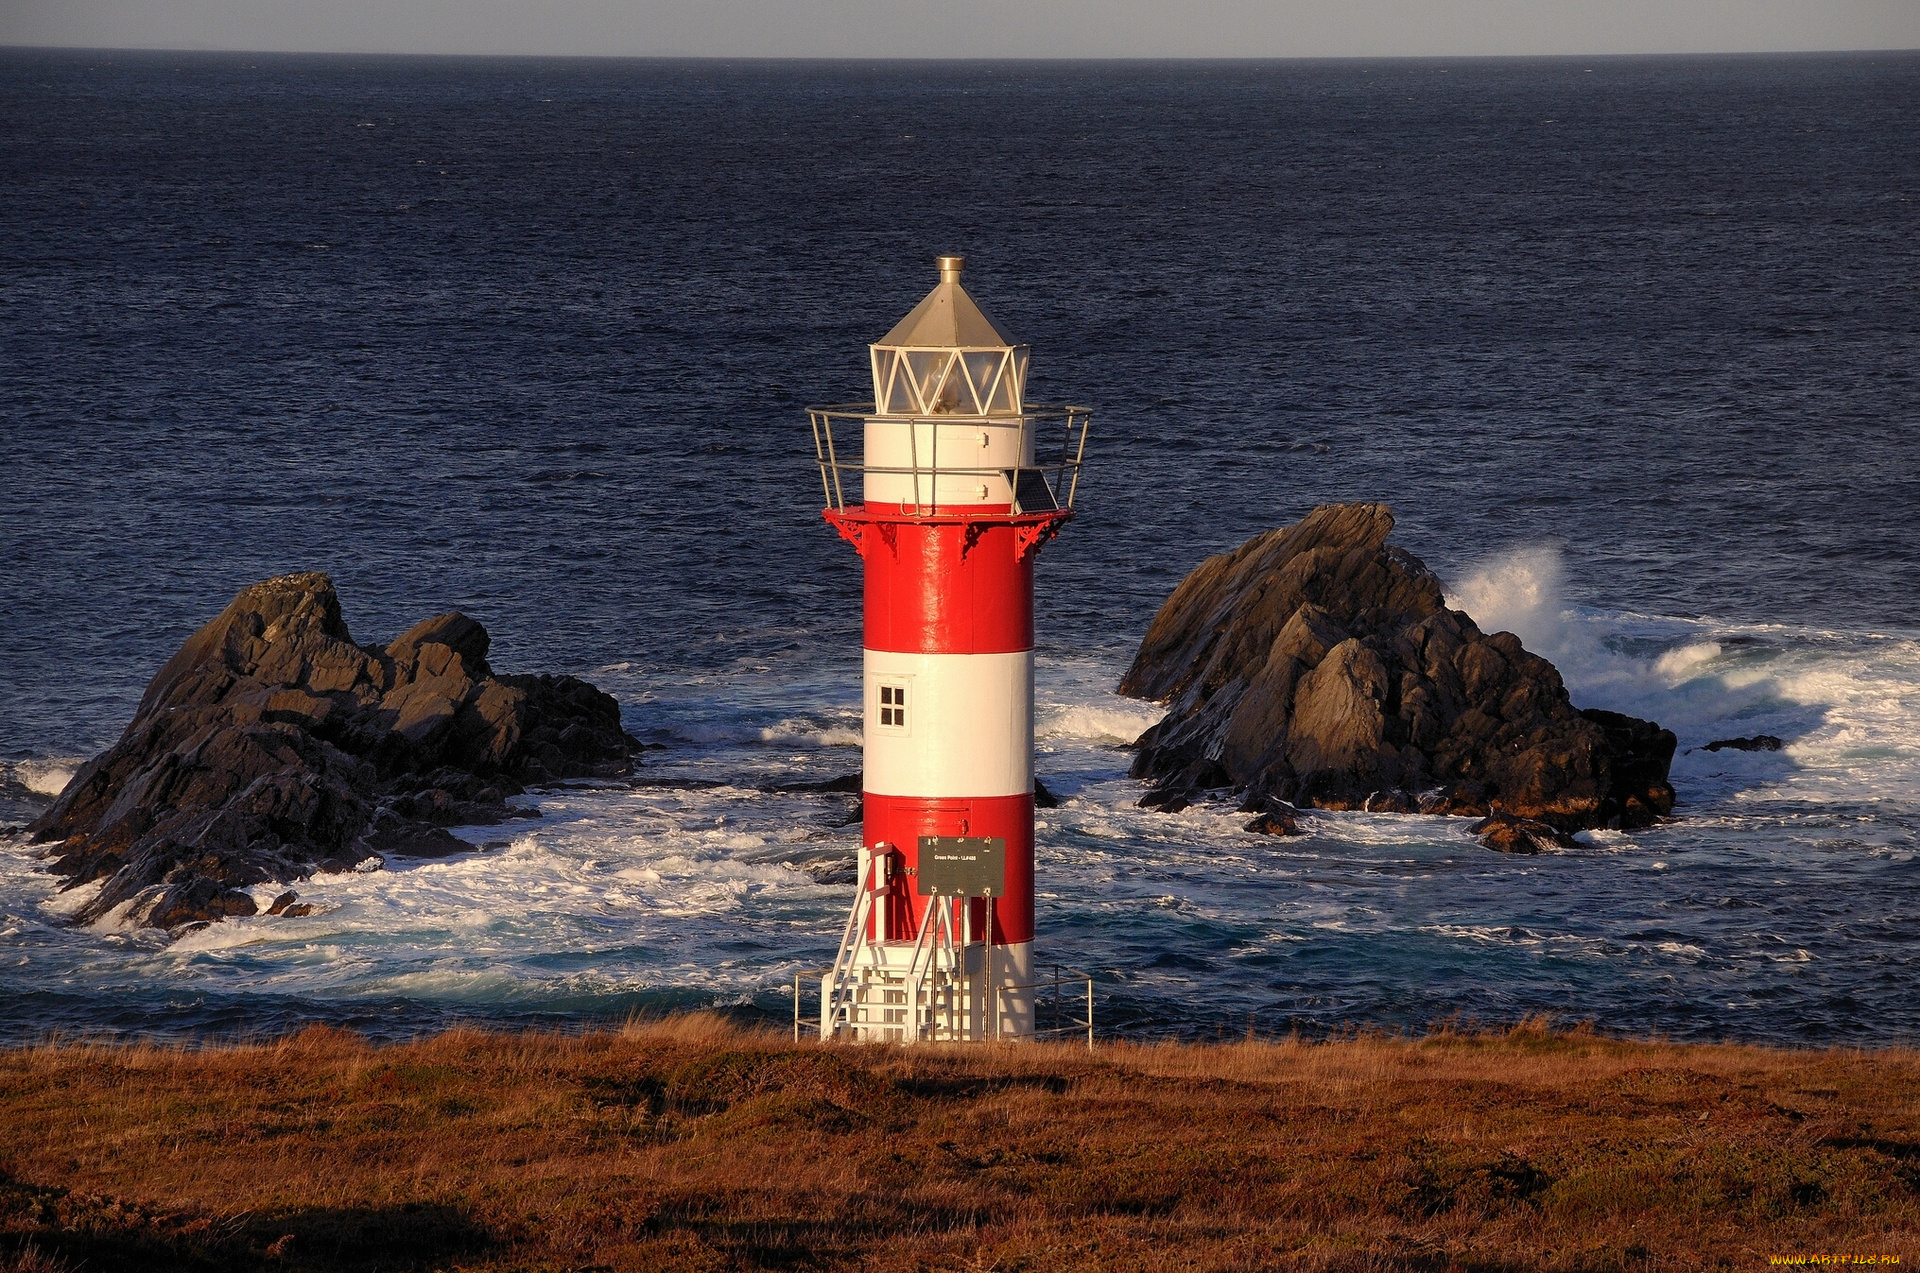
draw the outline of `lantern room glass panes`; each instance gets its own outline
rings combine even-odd
[[[883,414],[902,414],[894,402],[895,386],[898,357],[895,351],[873,347],[871,352],[876,410]]]
[[[871,351],[877,412],[888,416],[977,415],[1016,415],[1022,411],[1022,388],[1027,361],[1025,347],[993,350],[899,349],[875,347]]]
[[[940,414],[951,413],[957,405],[957,395],[949,374],[954,357],[950,351],[909,351],[905,357],[921,412],[928,414]]]
[[[971,352],[960,355],[977,415],[1009,410],[1006,405],[996,397],[1004,368],[1008,360],[1003,352]]]

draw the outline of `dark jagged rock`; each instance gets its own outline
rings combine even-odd
[[[862,773],[854,772],[823,780],[805,781],[774,785],[761,789],[772,792],[860,794],[862,790]],[[726,784],[715,781],[709,785],[717,786]]]
[[[1281,836],[1293,836],[1306,834],[1299,825],[1296,808],[1283,801],[1270,800],[1265,802],[1266,807],[1244,826],[1244,830],[1254,833]]]
[[[1202,787],[1184,789],[1171,785],[1163,784],[1152,789],[1137,802],[1138,807],[1153,809],[1166,813],[1178,813],[1191,806],[1192,801],[1189,797],[1189,791],[1197,793]]]
[[[1716,753],[1724,749],[1728,749],[1746,752],[1765,751],[1780,751],[1784,744],[1783,740],[1776,736],[1762,734],[1750,737],[1716,740],[1703,745],[1698,749]]]
[[[1176,810],[1212,788],[1242,789],[1251,810],[1274,798],[1304,807],[1519,817],[1565,832],[1589,827],[1643,827],[1670,813],[1674,797],[1667,780],[1675,736],[1647,721],[1573,706],[1557,671],[1509,633],[1482,634],[1467,614],[1446,608],[1442,584],[1416,557],[1386,543],[1394,521],[1384,504],[1323,505],[1297,524],[1269,532],[1203,562],[1176,588],[1151,625],[1119,692],[1169,703],[1166,719],[1141,736],[1132,775],[1156,783],[1141,805]]]
[[[257,912],[249,886],[351,868],[375,853],[440,854],[469,848],[442,827],[494,823],[516,814],[504,802],[527,784],[626,773],[638,744],[622,728],[616,701],[572,676],[495,676],[486,662],[489,639],[482,625],[456,612],[425,621],[382,649],[353,643],[328,576],[311,572],[272,579],[244,589],[220,615],[192,636],[155,676],[121,740],[81,769],[49,810],[28,829],[72,887],[100,880],[100,892],[74,915],[86,923],[128,903],[131,922],[167,928]],[[270,913],[307,913],[287,898]]]
[[[1577,847],[1577,842],[1565,833],[1543,822],[1517,817],[1501,812],[1496,812],[1468,828],[1470,834],[1477,836],[1484,845],[1499,852],[1522,855],[1537,854],[1548,849]]]
[[[314,910],[312,905],[304,903],[297,903],[297,894],[292,891],[287,891],[277,896],[266,912],[270,916],[282,916],[290,918],[304,917],[312,914]]]

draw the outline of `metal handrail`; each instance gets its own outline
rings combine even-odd
[[[928,415],[900,416],[878,414],[873,403],[848,403],[808,407],[826,508],[844,513],[847,502],[842,474],[912,477],[914,516],[937,513],[939,477],[1010,477],[1015,513],[1022,512],[1018,494],[1020,473],[1039,474],[1056,508],[1052,511],[1073,509],[1091,420],[1090,408],[1066,405],[1035,406],[1017,415],[997,416]],[[1020,431],[1015,455],[1025,455],[1029,431],[1056,419],[1062,425],[1057,452],[1032,465],[939,465],[940,431],[957,427],[970,431],[1011,428]],[[834,428],[834,421],[877,421],[908,426],[909,466],[872,465],[840,460]],[[930,426],[930,454],[922,465],[919,442],[921,425]],[[923,479],[928,498],[922,499]]]
[[[999,994],[1017,990],[1053,990],[1055,1019],[1059,1019],[1062,1008],[1061,988],[1069,985],[1085,987],[1085,1019],[1069,1018],[1066,1024],[1043,1029],[1038,1027],[1039,1003],[1036,993],[1035,1012],[1036,1026],[1030,1037],[1039,1038],[1077,1034],[1084,1029],[1088,1050],[1094,1050],[1094,978],[1085,971],[1052,964],[1053,976],[1039,977],[1029,982],[990,988],[994,996],[993,1011],[997,1021],[999,1010]]]
[[[846,1007],[850,1025],[855,994],[852,987],[856,950],[873,907],[875,874],[880,870],[880,856],[875,854],[869,862],[859,891],[849,914],[833,966],[823,971],[832,975],[832,987],[824,989],[821,1007],[821,1025],[823,1036],[830,1036],[837,1032],[840,1009]],[[796,988],[796,1012],[799,993]]]

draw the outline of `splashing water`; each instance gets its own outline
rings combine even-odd
[[[1574,630],[1571,613],[1560,600],[1564,567],[1561,553],[1556,548],[1541,546],[1519,549],[1473,567],[1446,595],[1449,607],[1467,612],[1485,633],[1508,631],[1519,637],[1528,649],[1560,664]]]

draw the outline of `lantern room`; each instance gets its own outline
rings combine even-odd
[[[1018,417],[1022,412],[1029,348],[1014,341],[985,314],[960,283],[965,259],[959,256],[939,256],[940,283],[882,339],[870,347],[877,414],[892,417],[951,415]]]
[[[813,415],[830,506],[844,509],[847,495],[842,469],[859,469],[858,500],[869,509],[923,517],[938,512],[1055,512],[1071,507],[1070,487],[1077,474],[1087,415],[1077,408],[1034,411],[1025,400],[1030,351],[987,315],[961,284],[964,257],[937,257],[940,281],[886,336],[869,347],[875,397],[860,414],[862,460],[856,465],[842,461],[832,427],[845,409],[821,408]],[[1060,434],[1040,436],[1052,425]]]

